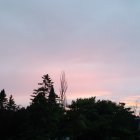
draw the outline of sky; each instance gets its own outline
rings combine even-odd
[[[41,77],[45,74],[49,74],[53,81],[56,93],[59,94],[60,81],[60,75],[62,71],[65,71],[66,77],[68,83],[67,98],[68,101],[78,98],[82,98],[95,96],[99,99],[108,99],[117,102],[125,102],[127,105],[132,106],[137,104],[140,105],[140,42],[140,0],[68,0],[23,0],[0,0],[0,89],[4,88],[8,96],[11,94],[14,96],[16,103],[25,106],[29,104],[30,100],[30,96],[33,92],[33,90],[38,88],[38,83],[42,81]]]

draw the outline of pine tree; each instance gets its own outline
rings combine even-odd
[[[47,136],[50,140],[54,139],[53,140],[57,137],[59,128],[59,123],[63,113],[61,106],[59,105],[57,100],[58,98],[54,90],[53,83],[48,74],[47,74],[42,77],[43,81],[41,83],[37,84],[41,86],[39,88],[34,90],[32,97],[32,101],[30,106],[28,107],[29,119],[28,123],[27,124],[31,127],[29,131],[33,132],[33,136],[36,137],[40,136],[45,139],[47,139]],[[35,135],[34,136],[34,131],[37,134]],[[32,139],[36,139],[34,138],[32,137]],[[39,139],[41,139],[40,137]]]
[[[58,95],[55,94],[57,93],[55,93],[53,85],[52,84],[48,98],[48,103],[52,105],[55,105],[57,103]]]
[[[33,99],[31,99],[32,101],[31,105],[32,104],[42,104],[43,103],[44,104],[46,102],[50,91],[53,83],[50,78],[48,74],[47,74],[42,77],[43,81],[44,82],[40,83],[37,84],[42,86],[40,87],[39,88],[34,90],[33,95],[32,94]]]
[[[7,110],[12,111],[16,111],[17,107],[17,105],[16,105],[12,95],[10,95],[7,105]]]
[[[7,100],[4,88],[2,91],[1,89],[0,96],[0,110],[5,110],[6,108]]]

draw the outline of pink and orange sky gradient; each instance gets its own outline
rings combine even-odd
[[[134,105],[136,101],[140,104],[140,23],[140,1],[138,0],[87,0],[26,0],[22,1],[16,0],[1,0],[0,3],[0,88],[5,90],[8,95],[12,94],[16,101],[16,103],[25,106],[29,104],[31,95],[34,89],[38,87],[37,83],[41,81],[41,76],[48,73],[54,82],[55,89],[56,93],[59,93],[59,80],[61,71],[65,71],[68,84],[67,97],[69,101],[81,97],[87,97],[96,96],[100,99],[107,99],[119,102],[125,102],[130,106]]]

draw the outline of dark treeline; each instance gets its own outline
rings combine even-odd
[[[31,101],[30,105],[25,108],[17,106],[12,95],[8,99],[5,92],[5,91],[1,89],[0,96],[0,139],[3,140],[138,140],[140,132],[137,128],[136,119],[137,118],[133,113],[130,108],[125,107],[124,103],[115,104],[117,103],[107,100],[97,100],[95,97],[82,99],[78,99],[72,102],[69,106],[65,107],[61,98],[55,93],[52,80],[50,79],[49,75],[44,75],[42,78],[42,83],[39,83],[40,87],[34,90],[33,94],[31,96]]]

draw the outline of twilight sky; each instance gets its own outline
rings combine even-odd
[[[0,88],[5,90],[8,95],[13,94],[17,104],[28,105],[30,97],[34,89],[38,87],[37,83],[41,81],[41,76],[48,73],[54,82],[55,90],[59,94],[59,79],[61,71],[65,71],[68,83],[67,97],[69,101],[78,97],[87,97],[96,96],[101,99],[109,99],[117,102],[121,101],[125,102],[129,105],[135,104],[136,101],[140,103],[140,23],[140,0],[68,0],[11,0],[0,0]]]

